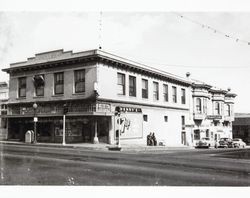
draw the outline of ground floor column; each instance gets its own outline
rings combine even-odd
[[[115,127],[114,120],[115,122],[114,116],[112,116],[110,117],[108,123],[109,121],[109,127],[108,142],[110,144],[114,144],[114,130],[115,132],[114,125]]]
[[[95,129],[94,133],[94,137],[93,142],[95,144],[99,143],[99,141],[97,135],[98,134],[97,131],[98,133],[97,128],[97,123],[98,125],[97,120],[98,119],[95,119],[94,124]]]

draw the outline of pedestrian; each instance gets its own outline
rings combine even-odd
[[[152,134],[151,131],[149,135],[147,135],[147,146],[151,146],[152,144]]]
[[[154,133],[152,133],[152,136],[153,146],[157,146],[157,141]]]

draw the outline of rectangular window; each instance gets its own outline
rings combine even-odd
[[[194,130],[194,140],[200,140],[200,130]]]
[[[181,104],[186,104],[186,94],[185,89],[181,89]]]
[[[148,98],[148,80],[144,79],[142,79],[142,98]]]
[[[26,97],[26,77],[20,77],[18,80],[18,97]]]
[[[173,103],[177,103],[177,88],[174,86],[172,86],[172,99]]]
[[[148,115],[143,115],[143,119],[146,123],[148,120]]]
[[[136,94],[136,77],[132,76],[129,76],[129,96],[134,96],[135,98]]]
[[[185,130],[185,116],[181,116],[182,130]]]
[[[63,94],[64,92],[64,73],[62,72],[58,73],[55,73],[54,76],[54,93],[57,94]]]
[[[45,85],[44,79],[44,75],[35,75],[33,78],[33,80],[35,88],[35,95],[38,96],[44,96],[44,83]]]
[[[155,100],[159,100],[159,84],[157,82],[153,82],[153,99]]]
[[[75,89],[75,93],[80,93],[85,92],[85,71],[84,69],[82,70],[78,70],[74,71]]]
[[[203,111],[206,115],[207,113],[207,98],[204,98],[203,101]]]
[[[169,101],[168,100],[168,85],[164,84],[163,85],[163,97],[165,102]]]
[[[164,121],[167,122],[168,122],[168,116],[164,116]]]
[[[217,102],[215,104],[215,115],[220,115],[220,104],[221,103]]]
[[[125,74],[117,73],[117,80],[118,94],[121,95],[125,95]]]

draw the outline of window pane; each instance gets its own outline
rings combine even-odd
[[[132,96],[136,96],[136,78],[132,76],[129,76],[129,95]]]
[[[125,74],[118,73],[117,76],[117,90],[118,94],[123,95],[125,95]]]
[[[173,86],[172,89],[172,97],[174,98],[172,98],[174,103],[177,103],[177,92],[176,87]]]
[[[154,100],[158,100],[159,98],[159,90],[158,83],[157,82],[153,82],[153,98]]]
[[[55,86],[55,91],[54,89],[55,94],[63,94],[64,92],[64,78],[63,73],[55,73],[54,77],[55,81],[54,84],[55,82],[54,88]]]
[[[75,93],[85,92],[85,70],[78,70],[76,71],[75,72]]]
[[[163,93],[164,101],[168,101],[168,85],[163,85]]]
[[[144,79],[142,79],[142,98],[148,98],[148,81]]]

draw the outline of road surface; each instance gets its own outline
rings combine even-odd
[[[4,144],[0,144],[0,164],[1,172],[0,185],[62,185],[105,186],[250,186],[250,165],[249,154],[250,150],[246,149],[197,149],[154,151],[146,151],[142,152],[130,151],[126,152],[90,150],[85,148],[64,148],[18,145]]]

